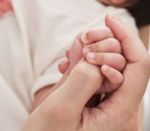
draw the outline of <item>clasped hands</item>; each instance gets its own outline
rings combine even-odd
[[[24,131],[78,131],[115,131],[120,129],[124,123],[128,121],[133,113],[138,107],[145,91],[148,81],[150,73],[150,59],[148,54],[143,44],[140,40],[137,35],[133,34],[127,27],[113,16],[107,15],[105,22],[107,26],[110,30],[110,35],[117,39],[121,46],[121,48],[116,48],[118,49],[114,51],[119,54],[122,50],[123,58],[121,54],[114,57],[118,59],[119,63],[122,61],[119,65],[114,63],[110,59],[111,63],[96,63],[93,59],[99,58],[99,54],[94,56],[91,53],[87,55],[88,51],[84,50],[86,57],[87,61],[83,59],[78,62],[78,60],[74,60],[68,67],[64,66],[60,66],[62,67],[66,67],[60,71],[64,71],[64,75],[62,79],[55,85],[54,90],[39,107],[34,110],[27,121],[24,127]],[[97,91],[104,92],[112,91],[113,89],[114,91],[109,97],[95,107],[93,108],[88,108],[85,106],[89,100]],[[82,40],[86,43],[89,43],[90,38],[85,37],[81,36]],[[105,54],[105,58],[103,54],[103,60],[111,58]],[[100,65],[102,64],[101,69],[94,65],[96,64]],[[79,54],[69,57],[74,57],[80,55],[80,52]],[[108,79],[104,82],[105,77]],[[95,40],[90,42],[96,42]],[[108,38],[108,34],[107,36],[103,35]],[[95,38],[100,38],[96,36]],[[73,59],[78,59],[78,57]],[[111,74],[115,73],[115,75]]]

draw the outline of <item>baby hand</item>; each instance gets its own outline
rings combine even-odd
[[[66,71],[68,69],[69,65],[73,65],[72,66],[78,62],[81,58],[83,56],[85,57],[88,62],[95,65],[100,66],[100,69],[105,77],[106,78],[104,82],[102,87],[101,87],[99,92],[102,93],[106,93],[111,92],[118,88],[122,82],[123,80],[123,76],[121,73],[123,70],[125,66],[126,61],[124,57],[121,54],[121,47],[119,42],[117,39],[113,38],[113,35],[109,29],[105,28],[103,29],[94,29],[89,31],[85,33],[80,34],[77,38],[73,44],[72,49],[71,47],[70,51],[67,51],[67,55],[68,59],[67,62],[64,62],[59,65],[59,68],[62,73]],[[82,49],[82,54],[81,52]]]

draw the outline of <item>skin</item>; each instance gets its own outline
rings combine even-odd
[[[112,52],[116,51],[117,53],[121,53],[121,47],[116,45],[121,44],[114,39],[110,38],[109,39],[100,41],[93,44],[87,44],[85,47],[83,51],[85,55],[89,54],[86,52],[97,52],[95,53],[101,52],[105,52],[107,48],[107,51]],[[129,123],[124,124],[124,126],[119,130],[117,131],[138,131],[136,130],[142,131],[143,129],[143,106],[144,105],[140,104],[136,111],[132,116],[132,118],[127,122]],[[60,64],[59,67],[60,72],[65,73],[65,72],[69,67],[69,54],[70,56],[69,50],[67,50],[66,55],[67,59]],[[117,80],[118,82],[119,78],[123,78],[122,77],[121,75],[116,78],[115,76],[118,74],[119,75],[117,72],[113,72],[109,70],[107,70],[107,72],[109,75],[103,73],[103,70],[101,70],[105,77],[106,75],[107,79],[108,77],[110,81],[113,80],[111,84],[115,82]],[[90,38],[93,38],[93,35],[96,36],[96,34],[100,34],[95,30],[91,31],[89,31],[83,35],[83,38],[82,38],[85,44],[91,42],[87,42],[87,37],[85,40],[85,35],[90,36],[91,36],[92,33],[92,37]],[[101,60],[96,62],[96,63],[87,59],[88,62],[92,64],[96,64],[99,65],[99,62],[101,62]],[[104,92],[111,91],[110,88],[103,88],[105,89]],[[108,87],[112,86],[110,84],[106,86]],[[113,61],[117,59],[115,59],[111,58]],[[116,63],[116,60],[115,63],[117,64],[119,64],[119,62]],[[96,97],[94,100],[96,101]],[[92,100],[89,102],[93,102]],[[97,36],[100,37],[99,35]],[[76,52],[78,51],[77,49]],[[110,56],[112,56],[111,54]],[[115,49],[117,50],[114,50]]]
[[[59,67],[61,72],[63,72],[69,75],[70,72],[77,63],[85,56],[85,59],[90,63],[95,65],[102,66],[100,69],[103,75],[107,78],[97,93],[109,93],[113,91],[118,88],[118,86],[122,83],[123,79],[123,77],[120,71],[124,70],[125,64],[125,58],[120,54],[121,52],[121,47],[119,41],[114,38],[112,32],[106,27],[101,28],[93,29],[85,33],[80,33],[74,41],[72,46],[69,51],[65,54],[68,56],[69,61],[67,62],[63,62]],[[47,87],[42,89],[37,93],[35,98],[36,98],[33,104],[33,107],[36,108],[47,97],[53,90],[57,86],[51,87]],[[95,55],[95,58],[90,59],[89,56],[90,54]],[[85,39],[85,35],[86,35],[90,38],[86,38],[86,42]],[[98,34],[104,34],[102,35],[96,35]],[[87,40],[89,40],[88,44]],[[88,51],[92,50],[91,51],[91,52]]]
[[[73,57],[76,57],[77,60],[81,59],[82,55],[78,55],[81,47],[79,45],[83,44],[83,54],[88,62],[95,65],[102,66],[101,70],[104,76],[107,78],[106,81],[100,91],[102,93],[107,93],[117,89],[118,85],[120,85],[123,80],[123,79],[122,75],[120,71],[123,71],[126,62],[125,58],[121,55],[121,48],[120,44],[118,40],[114,38],[112,38],[111,32],[109,33],[108,32],[110,31],[106,28],[104,32],[104,29],[100,29],[96,28],[98,29],[93,29],[85,33],[83,33],[82,38],[77,38],[79,39],[77,43],[75,42],[73,47],[76,47],[67,51],[66,55],[68,59],[67,61],[62,62],[59,66],[59,68],[60,72],[64,73],[69,67],[69,63],[70,63],[70,67],[74,61],[75,61]],[[107,36],[109,38],[103,38],[105,37],[101,35],[103,34],[104,36],[107,32],[108,34]],[[91,57],[92,55],[92,59]]]
[[[106,25],[111,29],[115,36],[121,43],[124,55],[127,60],[127,65],[123,73],[124,79],[122,84],[119,89],[115,91],[112,95],[95,108],[89,109],[84,106],[90,98],[97,90],[102,83],[102,78],[101,73],[96,66],[87,63],[86,61],[82,60],[74,67],[69,76],[62,85],[49,96],[30,116],[23,130],[26,131],[34,131],[32,130],[41,131],[49,131],[53,130],[58,131],[95,131],[99,130],[104,131],[115,131],[120,129],[124,123],[128,121],[136,110],[139,105],[144,93],[149,79],[150,73],[150,57],[147,52],[145,48],[139,38],[132,33],[128,28],[115,18],[111,16],[106,16]],[[77,84],[73,84],[75,80]]]

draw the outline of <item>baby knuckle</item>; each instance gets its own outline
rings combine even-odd
[[[113,38],[111,38],[111,43],[112,43],[114,47],[119,48],[117,47],[121,48],[120,47],[119,41]]]
[[[98,45],[94,44],[94,45],[89,46],[92,52],[93,51],[99,51],[100,49],[100,45]]]
[[[95,61],[98,61],[102,63],[104,63],[106,59],[106,57],[104,53],[100,53],[102,54],[97,55],[95,59],[97,60]]]
[[[118,40],[113,38],[110,38],[109,41],[109,43],[111,43],[112,48],[119,52],[120,52],[121,48],[121,46]]]

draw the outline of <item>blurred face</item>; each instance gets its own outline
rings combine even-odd
[[[106,5],[112,5],[120,7],[128,7],[133,5],[139,0],[98,0],[101,2],[105,4]]]

